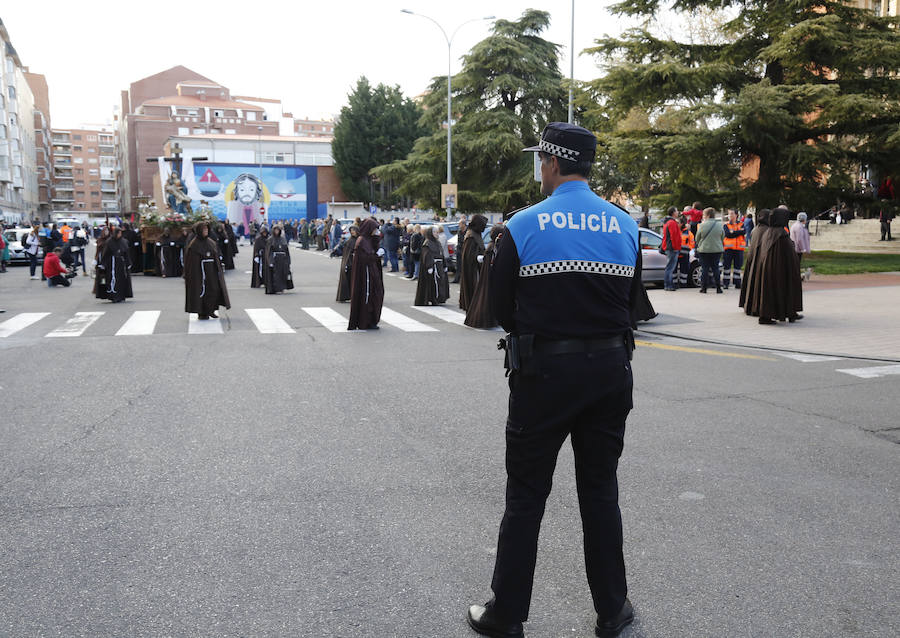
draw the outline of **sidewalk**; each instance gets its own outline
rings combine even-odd
[[[739,291],[731,288],[719,295],[713,290],[701,295],[695,287],[669,292],[659,289],[649,289],[648,294],[658,316],[650,321],[639,323],[639,330],[737,345],[771,348],[837,356],[887,359],[900,361],[900,326],[896,323],[900,312],[900,272],[853,275],[816,276],[803,285],[803,320],[793,324],[759,325],[756,318],[745,315],[743,309],[738,307]]]

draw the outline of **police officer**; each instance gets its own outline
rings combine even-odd
[[[507,501],[500,528],[492,585],[494,597],[484,605],[471,605],[466,616],[471,627],[484,636],[523,637],[522,622],[528,618],[540,525],[559,450],[569,435],[574,449],[577,488],[583,524],[586,571],[597,615],[596,636],[616,637],[634,618],[627,595],[616,469],[623,446],[626,418],[632,406],[632,374],[630,360],[633,347],[631,311],[641,291],[641,258],[637,224],[625,212],[591,192],[587,179],[595,156],[596,138],[587,129],[564,123],[551,123],[544,129],[539,146],[523,149],[540,154],[543,201],[513,215],[499,239],[490,272],[492,303],[498,321],[509,334],[501,344],[506,348],[510,393],[506,433]]]

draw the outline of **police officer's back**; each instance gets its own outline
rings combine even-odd
[[[492,583],[494,598],[484,606],[472,605],[467,618],[471,627],[488,636],[523,636],[521,624],[528,616],[540,524],[559,450],[568,435],[572,440],[584,534],[586,568],[597,617],[597,636],[616,636],[633,618],[626,587],[616,470],[624,439],[625,420],[632,405],[631,312],[641,286],[638,226],[627,213],[591,193],[586,179],[594,159],[596,138],[584,128],[554,122],[545,129],[539,146],[526,149],[540,154],[543,193],[549,198],[512,216],[498,242],[490,273],[494,313],[508,334],[505,342],[510,379],[510,397],[506,433],[507,493]]]

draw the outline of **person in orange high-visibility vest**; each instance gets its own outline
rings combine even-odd
[[[691,230],[691,226],[686,216],[682,215],[679,220],[679,225],[681,229],[682,241],[681,248],[679,253],[676,276],[679,287],[685,287],[689,285],[690,265],[690,251],[695,248],[695,241],[694,234]]]
[[[68,243],[72,232],[72,228],[66,223],[59,229],[61,234],[63,243],[66,244]]]
[[[725,226],[725,230],[722,276],[722,287],[727,289],[731,282],[737,290],[741,288],[741,272],[743,264],[744,251],[746,246],[744,226],[738,219],[735,209],[728,209],[728,220]]]

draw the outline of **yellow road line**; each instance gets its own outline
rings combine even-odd
[[[641,340],[634,340],[637,346],[654,348],[692,353],[735,358],[750,359],[770,361],[778,361],[778,359],[762,356],[722,351],[700,348],[657,343]]]

